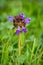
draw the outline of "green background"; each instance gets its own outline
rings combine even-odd
[[[20,65],[17,63],[18,59],[19,61],[21,64],[21,65],[25,64],[24,65],[28,64],[26,65],[43,65],[43,0],[0,0],[0,65]],[[25,39],[24,47],[22,51],[22,53],[20,57],[18,58],[18,52],[17,54],[18,48],[18,37],[15,33],[15,27],[13,31],[12,27],[13,29],[13,23],[12,23],[8,20],[8,16],[10,15],[13,16],[20,14],[20,13],[24,13],[26,17],[27,17],[31,18],[31,22],[30,23],[26,25],[26,27],[28,30],[28,32],[26,33],[24,33],[25,36],[24,41]],[[21,40],[23,41],[23,38],[22,40],[23,36],[22,34],[22,36]]]

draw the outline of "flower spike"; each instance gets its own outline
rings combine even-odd
[[[21,14],[20,14],[16,16],[12,17],[13,16],[8,16],[8,18],[12,23],[13,21],[13,25],[17,28],[16,33],[17,35],[21,33],[22,32],[27,32],[26,25],[26,24],[30,23],[30,20],[32,19],[28,18],[25,19],[25,15],[23,13]]]

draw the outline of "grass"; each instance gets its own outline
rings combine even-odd
[[[0,14],[1,12],[0,21],[0,65],[43,65],[43,10],[42,5],[43,7],[43,2],[38,2],[36,1],[30,2],[30,0],[28,4],[28,0],[26,0],[26,3],[24,0],[22,1],[18,0],[20,1],[12,1],[8,0],[10,1],[5,0],[7,1],[4,0],[5,4],[4,4],[2,0],[2,2],[0,1],[2,5],[1,7]],[[26,17],[30,17],[31,19],[31,20],[30,24],[27,24],[26,26],[28,30],[28,31],[26,34],[25,32],[23,37],[23,34],[21,35],[20,39],[23,47],[21,51],[20,50],[19,48],[20,54],[20,56],[18,56],[18,37],[15,33],[15,29],[16,28],[12,29],[13,27],[13,23],[9,22],[9,20],[7,18],[8,15],[10,15],[14,16],[20,13],[21,13],[24,12],[26,16]]]

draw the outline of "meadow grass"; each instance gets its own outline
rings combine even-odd
[[[10,1],[5,0],[1,0],[3,1],[0,1],[2,5],[1,6],[2,9],[0,11],[1,14],[0,19],[0,65],[43,65],[43,9],[42,5],[43,7],[43,2],[39,2],[35,1],[31,2],[27,0],[26,1],[24,0],[22,1],[20,0],[15,1],[11,0],[13,1],[8,0]],[[15,16],[16,15],[20,13],[21,13],[24,12],[26,16],[26,17],[30,17],[31,19],[31,20],[30,24],[27,24],[26,26],[28,30],[28,32],[23,34],[21,34],[20,41],[21,39],[22,47],[23,47],[20,53],[20,56],[18,56],[18,45],[19,47],[18,42],[18,35],[15,34],[15,29],[16,28],[12,29],[13,27],[13,23],[9,22],[8,18],[6,17],[9,15]],[[20,47],[19,50],[20,52]]]

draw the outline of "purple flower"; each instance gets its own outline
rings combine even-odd
[[[26,18],[25,21],[25,23],[30,23],[30,18]]]
[[[26,28],[22,26],[22,30],[23,32],[27,32],[27,29]]]
[[[12,16],[8,16],[8,18],[12,23],[13,21],[13,17]]]
[[[20,32],[20,28],[19,25],[17,30],[16,31],[17,36]]]
[[[12,23],[13,21],[14,26],[19,28],[16,30],[16,33],[17,35],[23,31],[23,32],[27,32],[26,25],[28,22],[29,24],[31,19],[30,18],[26,18],[25,20],[25,16],[22,12],[22,14],[12,17],[13,16],[8,16],[8,18]]]

